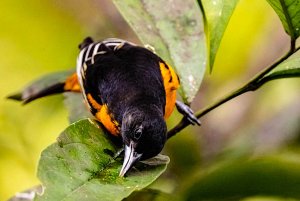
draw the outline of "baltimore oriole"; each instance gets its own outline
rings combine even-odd
[[[20,99],[25,103],[27,103],[38,98],[52,94],[70,91],[75,92],[82,92],[84,98],[91,112],[104,126],[111,134],[122,138],[125,152],[123,165],[119,175],[123,177],[135,162],[153,157],[160,153],[167,139],[167,129],[165,120],[170,116],[176,104],[178,109],[191,123],[200,125],[199,121],[193,114],[192,110],[186,105],[176,100],[176,91],[180,85],[178,76],[172,68],[156,54],[146,48],[138,46],[125,40],[117,39],[107,39],[100,42],[94,42],[89,36],[79,45],[80,51],[77,61],[77,72],[67,78],[65,82],[55,84],[35,94],[32,94],[24,99]]]

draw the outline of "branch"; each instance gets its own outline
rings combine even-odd
[[[205,115],[214,109],[232,99],[240,95],[250,91],[254,91],[259,88],[264,84],[266,83],[265,81],[261,81],[262,78],[271,71],[288,58],[294,53],[300,49],[300,47],[296,48],[295,47],[295,40],[291,39],[291,44],[289,52],[284,56],[274,63],[257,74],[249,81],[245,84],[230,93],[217,101],[216,102],[197,112],[196,111],[196,116],[198,119]],[[190,124],[190,123],[187,119],[183,118],[176,126],[169,131],[167,135],[168,139],[175,135]]]

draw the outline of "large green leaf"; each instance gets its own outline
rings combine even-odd
[[[37,185],[39,186],[35,186],[31,188],[17,193],[7,201],[33,201],[35,196],[37,195],[35,194],[39,194],[42,193],[42,189],[43,190],[41,185]]]
[[[129,196],[130,197],[124,199],[123,201],[168,201],[173,200],[171,201],[176,201],[179,199],[173,194],[169,194],[158,190],[152,189],[143,189],[143,190],[135,192]]]
[[[246,197],[259,195],[270,196],[276,196],[288,198],[300,198],[300,160],[299,155],[289,155],[285,156],[267,157],[245,161],[236,161],[232,163],[220,166],[199,176],[194,178],[194,182],[186,189],[184,196],[184,200],[191,200],[189,201],[198,200],[224,200],[228,199],[239,200]]]
[[[205,0],[200,1],[198,0],[199,4],[202,4],[205,14],[206,21],[207,21],[209,41],[210,51],[209,56],[210,60],[209,62],[210,66],[210,70],[212,70],[216,55],[222,39],[224,33],[226,29],[228,23],[236,6],[238,2],[238,0]]]
[[[273,8],[279,17],[284,27],[285,31],[289,34],[291,38],[295,40],[296,39],[300,36],[300,0],[267,0],[269,3]]]
[[[284,78],[300,77],[300,50],[299,50],[291,56],[285,61],[279,65],[269,73],[260,80],[259,82],[262,83],[262,84],[267,82],[267,81]]]
[[[185,102],[191,102],[195,96],[199,88],[205,71],[207,54],[202,13],[199,7],[194,0],[174,0],[170,1],[160,0],[153,1],[131,0],[113,0],[116,6],[144,44],[148,44],[154,47],[157,54],[161,56],[165,61],[174,66],[174,67],[181,80],[181,95]]]
[[[87,106],[84,101],[82,94],[80,93],[66,92],[68,93],[64,93],[64,104],[68,111],[69,118],[69,122],[72,123],[82,119],[89,118],[93,118],[93,117]]]
[[[38,171],[38,176],[44,188],[43,194],[35,199],[52,201],[66,200],[74,201],[78,200],[83,201],[104,200],[120,200],[128,196],[133,192],[144,188],[150,184],[155,180],[164,172],[169,161],[169,157],[160,155],[142,163],[138,163],[133,169],[129,171],[128,176],[124,178],[118,177],[122,164],[122,157],[115,159],[114,156],[120,147],[113,143],[114,139],[101,130],[98,124],[86,118],[71,125],[58,137],[57,142],[53,144],[43,151],[39,162]]]

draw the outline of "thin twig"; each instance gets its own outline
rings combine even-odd
[[[196,116],[198,119],[219,106],[236,97],[240,95],[250,91],[254,91],[260,87],[267,82],[260,82],[260,81],[263,77],[288,58],[294,53],[300,49],[300,47],[299,46],[296,50],[295,45],[296,41],[292,39],[290,49],[288,53],[280,59],[254,76],[251,80],[237,89],[220,99],[214,103],[201,110],[197,112],[196,111]],[[190,122],[184,118],[176,125],[176,126],[169,131],[168,132],[168,139],[175,135],[190,124]]]
[[[296,48],[296,39],[291,39],[290,44],[290,52],[296,52],[297,51]]]

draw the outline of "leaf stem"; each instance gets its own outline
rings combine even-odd
[[[290,45],[290,52],[296,52],[296,39],[291,38]]]
[[[276,67],[283,62],[294,53],[300,49],[300,47],[299,46],[296,50],[295,45],[295,40],[291,39],[291,44],[290,51],[284,56],[275,62],[274,63],[257,74],[245,84],[233,91],[226,95],[222,98],[218,100],[214,103],[197,112],[196,113],[196,118],[200,118],[219,106],[240,95],[250,91],[254,91],[260,87],[267,82],[263,81],[261,83],[261,79],[272,70]],[[176,126],[169,131],[168,132],[168,139],[175,135],[190,124],[190,122],[186,120],[188,119],[183,118]]]

